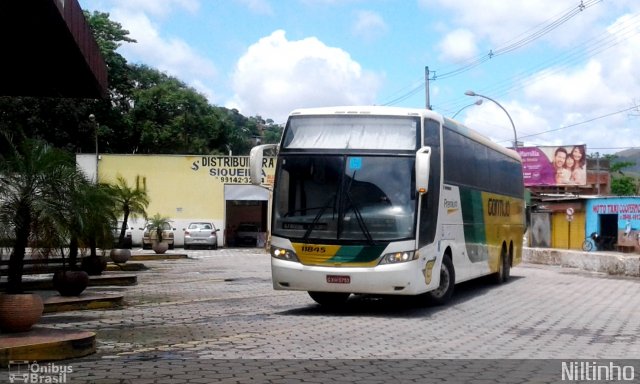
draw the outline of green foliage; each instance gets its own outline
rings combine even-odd
[[[633,166],[637,164],[634,162],[627,161],[623,161],[621,162],[613,162],[611,163],[609,168],[611,173],[622,173],[622,170]]]
[[[73,188],[84,182],[83,176],[77,168],[72,154],[55,148],[40,140],[20,138],[17,144],[9,135],[4,135],[2,139],[3,152],[0,159],[0,225],[9,228],[8,234],[12,250],[9,261],[7,292],[16,293],[22,291],[22,276],[24,260],[28,246],[49,248],[62,246],[73,231],[72,224],[76,222],[72,217]]]
[[[629,176],[623,176],[621,177],[617,177],[612,179],[611,184],[611,191],[613,195],[620,196],[632,196],[637,194],[637,187],[636,182],[634,178]]]

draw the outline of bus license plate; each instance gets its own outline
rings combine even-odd
[[[326,278],[327,283],[338,284],[350,284],[350,276],[346,275],[327,275]]]

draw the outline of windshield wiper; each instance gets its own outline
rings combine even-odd
[[[336,195],[337,194],[332,194],[329,198],[325,203],[320,210],[316,215],[304,234],[303,239],[306,241],[309,237],[311,233],[328,207],[330,206]]]
[[[358,224],[366,239],[370,245],[374,245],[375,243],[365,222],[359,209],[353,199],[349,191],[347,190],[346,195],[350,204],[353,209]]]
[[[360,228],[366,239],[370,245],[374,245],[375,243],[365,222],[360,211],[350,193],[351,187],[353,182],[355,178],[356,171],[354,171],[347,187],[345,194],[351,207],[352,207],[357,221]],[[345,215],[348,210],[343,213],[342,219],[343,221]],[[337,235],[340,237],[340,234]]]

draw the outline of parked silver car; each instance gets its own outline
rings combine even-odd
[[[215,250],[218,246],[217,233],[219,231],[212,222],[191,222],[184,231],[184,249],[188,249],[195,246],[200,246]]]

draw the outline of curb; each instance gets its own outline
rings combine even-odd
[[[78,310],[111,309],[123,307],[123,295],[113,294],[84,294],[80,296],[72,297],[52,296],[44,299],[44,314]]]
[[[107,275],[89,276],[89,280],[88,287],[119,286],[130,286],[137,285],[137,275],[129,274],[116,274],[112,275]],[[25,290],[55,290],[51,276],[50,277],[40,278],[29,280],[23,280],[23,286]],[[5,284],[0,284],[1,289]]]
[[[164,260],[172,260],[187,259],[189,258],[187,254],[132,254],[130,260],[135,261],[143,261]]]
[[[96,352],[96,334],[93,332],[83,331],[61,330],[35,326],[31,331],[12,334],[0,334],[0,367],[7,367],[11,361],[52,361],[61,360],[86,356]]]

